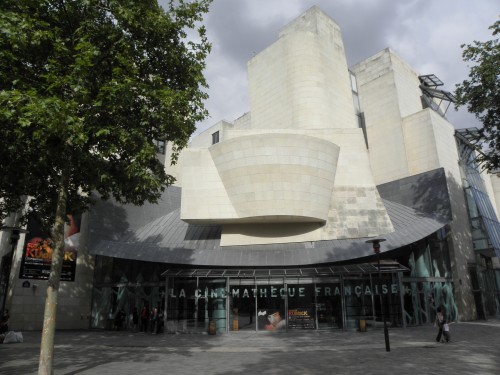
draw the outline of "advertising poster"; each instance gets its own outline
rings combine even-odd
[[[314,317],[313,310],[309,308],[297,308],[293,309],[288,309],[288,327],[291,329],[315,329],[315,321]]]
[[[54,246],[53,242],[48,233],[42,230],[38,222],[35,218],[30,218],[27,227],[28,233],[26,236],[26,242],[23,251],[19,279],[33,279],[44,280],[48,279],[50,273],[52,256]],[[69,224],[65,224],[65,246],[62,266],[61,281],[74,281],[75,277],[77,253],[80,237],[80,226],[81,216],[68,215]]]
[[[285,329],[286,325],[286,320],[278,310],[270,309],[264,310],[258,310],[258,329],[260,330],[275,331]]]

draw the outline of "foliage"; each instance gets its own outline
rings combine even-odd
[[[154,140],[165,140],[173,145],[177,153],[186,145],[198,122],[208,116],[203,104],[208,95],[202,90],[207,87],[203,72],[210,47],[201,23],[203,14],[208,11],[210,0],[186,1],[170,1],[165,10],[154,0],[1,0],[0,5],[0,188],[0,219],[22,207],[22,197],[29,196],[30,209],[39,212],[48,226],[53,225],[60,185],[63,180],[67,194],[67,214],[86,211],[95,191],[105,199],[113,196],[118,202],[140,204],[146,201],[156,202],[165,186],[174,181],[157,158]],[[189,39],[187,33],[196,30],[196,37]],[[178,156],[174,152],[172,162]]]
[[[456,107],[467,105],[468,111],[472,113],[482,122],[483,126],[478,132],[472,132],[474,143],[478,144],[482,152],[477,160],[482,163],[485,169],[491,172],[496,171],[500,168],[500,135],[499,131],[500,107],[500,49],[499,38],[483,42],[476,41],[469,45],[462,45],[464,61],[473,62],[469,72],[469,79],[457,85],[455,94],[456,98]],[[496,21],[490,28],[494,36],[500,34],[500,21]]]

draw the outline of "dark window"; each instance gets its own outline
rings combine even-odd
[[[157,152],[161,154],[165,154],[165,141],[155,141],[156,149],[157,147]]]
[[[212,144],[220,143],[219,142],[219,131],[218,131],[212,134]]]

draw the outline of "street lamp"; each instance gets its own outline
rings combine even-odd
[[[380,258],[380,243],[387,240],[383,238],[376,238],[365,241],[367,243],[371,243],[373,246],[373,250],[376,255],[377,253],[377,259],[379,279],[379,283],[382,279],[381,275]],[[384,332],[386,351],[389,352],[390,350],[390,346],[388,330],[385,311],[384,306],[382,294],[380,296],[381,312],[383,319],[384,328]]]

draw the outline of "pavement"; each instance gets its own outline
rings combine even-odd
[[[206,335],[202,334],[160,334],[156,335],[123,331],[56,331],[55,340],[54,375],[97,374],[101,375],[156,374],[188,375],[199,374],[237,375],[260,374],[284,375],[305,374],[437,374],[441,375],[500,374],[500,320],[455,323],[451,325],[451,343],[435,343],[437,329],[430,325],[407,328],[389,328],[390,352],[386,351],[383,329],[368,327],[367,332],[347,331],[306,331],[279,333],[241,331],[229,334]],[[37,373],[40,339],[40,332],[23,332],[24,343],[0,344],[0,375],[28,375]]]

